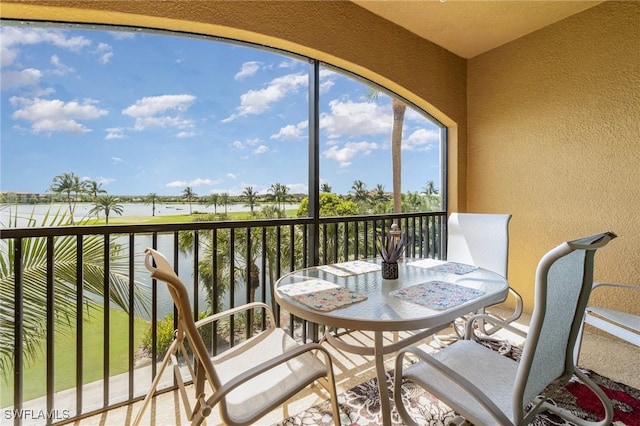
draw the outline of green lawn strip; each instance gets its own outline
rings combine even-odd
[[[198,214],[188,215],[190,214],[178,214],[176,215],[137,216],[116,216],[110,215],[109,221],[109,225],[147,224],[187,223],[195,220],[198,216]],[[249,212],[234,212],[227,214],[225,220],[250,220],[252,217]],[[84,224],[89,225],[104,225],[106,220],[102,217],[99,219],[90,219]],[[296,217],[297,211],[296,209],[285,210],[286,217]]]
[[[83,383],[89,383],[103,378],[103,351],[104,311],[102,307],[89,310],[91,315],[87,315],[85,310],[83,353]],[[55,359],[55,390],[58,391],[75,387],[76,381],[76,328],[74,323],[65,331],[58,329],[55,333],[54,353]],[[110,314],[110,376],[128,371],[129,315],[116,309],[111,309]],[[43,341],[37,361],[30,365],[25,367],[23,377],[23,400],[25,401],[44,396],[46,392],[46,345]],[[4,407],[13,405],[13,374],[9,373],[9,377],[2,378],[1,383],[2,391],[0,397],[0,405]],[[144,330],[148,327],[148,323],[142,319],[136,318],[134,322],[134,348],[139,348]]]

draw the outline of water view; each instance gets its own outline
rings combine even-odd
[[[51,217],[57,213],[68,214],[69,205],[61,203],[32,205],[26,204],[0,205],[0,228],[17,227],[50,226],[49,222],[45,223],[47,216]],[[136,235],[135,246],[136,266],[134,279],[138,282],[143,284],[151,300],[152,283],[147,270],[144,267],[144,248],[152,246],[152,236],[144,235]],[[190,298],[194,299],[194,281],[193,256],[189,253],[179,253],[179,275],[187,288]],[[131,217],[132,223],[136,223],[142,217],[152,217],[152,206],[139,203],[122,203],[123,209],[122,218]],[[157,315],[160,319],[173,312],[173,302],[164,283],[160,283],[157,288]],[[170,215],[189,215],[189,204],[172,204],[156,204],[155,216]],[[170,259],[173,259],[174,242],[172,234],[158,234],[157,249]],[[245,284],[241,277],[237,277],[236,281],[234,305],[239,305],[246,302],[246,291]],[[76,206],[74,217],[76,221],[87,219],[93,204],[89,203],[83,203]],[[205,310],[210,306],[207,297],[207,293],[202,287],[202,282],[197,282],[199,310]],[[227,207],[227,213],[248,212],[249,208],[241,204],[232,204]],[[195,203],[190,206],[193,211],[214,213],[214,208]],[[118,237],[117,242],[128,248],[128,236]],[[287,204],[286,209],[297,209],[298,204]],[[217,213],[224,213],[225,209],[218,206]],[[150,319],[149,315],[135,313],[146,319]],[[228,294],[223,306],[229,306]],[[267,296],[270,297],[270,291],[267,287]]]

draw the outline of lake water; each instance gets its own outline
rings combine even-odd
[[[51,204],[38,204],[34,205],[26,204],[11,205],[13,204],[0,205],[0,228],[9,227],[10,219],[15,219],[17,214],[17,227],[26,227],[35,224],[43,227],[43,221],[48,212],[50,216],[58,212],[68,214],[69,210],[68,204],[58,203]],[[122,203],[123,215],[110,214],[110,218],[122,216],[152,216],[152,206],[141,203]],[[190,208],[189,204],[156,204],[155,216],[189,214]],[[74,221],[79,221],[88,217],[90,210],[95,206],[91,203],[78,203],[74,211]],[[213,206],[206,207],[201,204],[191,204],[192,211],[212,213],[225,213],[225,208],[219,205],[215,210]],[[249,207],[242,204],[234,204],[227,206],[226,211],[229,213],[250,211]],[[287,204],[284,209],[297,209],[299,204]]]
[[[57,212],[68,213],[68,204],[48,204],[46,205],[6,205],[0,206],[0,228],[7,228],[11,222],[13,228],[17,221],[17,227],[42,226],[47,214],[51,217]],[[144,265],[144,248],[152,246],[152,235],[135,235],[135,280],[143,284],[146,292],[151,295],[151,280]],[[178,253],[179,276],[186,286],[192,301],[194,296],[194,263],[192,254]],[[157,290],[158,318],[162,318],[173,311],[173,302],[164,283],[159,283]],[[162,215],[189,214],[189,204],[156,204],[156,216]],[[124,210],[122,216],[151,216],[152,210],[150,205],[132,203],[122,205]],[[173,248],[173,233],[158,236],[157,249],[161,252],[172,262],[174,257]],[[236,281],[234,307],[246,302],[246,289],[243,281],[239,277]],[[93,205],[89,204],[78,204],[74,213],[74,217],[77,221],[86,218]],[[207,292],[199,281],[198,286],[198,295],[199,311],[208,309]],[[248,211],[249,208],[239,204],[226,207],[228,212],[235,212]],[[213,206],[206,208],[202,205],[192,204],[192,210],[201,212],[205,211],[214,213]],[[124,236],[118,241],[128,248],[128,237]],[[229,294],[225,294],[224,306],[230,306]],[[286,209],[295,209],[298,205],[287,205]],[[224,213],[224,208],[217,207],[217,213]],[[267,287],[267,299],[271,296]],[[256,291],[261,294],[261,287]]]

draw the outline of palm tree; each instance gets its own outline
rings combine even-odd
[[[108,275],[105,269],[104,248],[104,238],[100,235],[87,235],[82,238],[82,265],[77,264],[77,238],[72,236],[61,236],[53,239],[53,258],[55,262],[55,272],[53,279],[54,329],[66,330],[76,321],[76,315],[82,312],[77,310],[76,300],[78,288],[83,288],[82,296],[85,309],[102,305],[101,299],[105,294],[105,273],[108,279],[110,303],[125,312],[129,312],[129,271],[128,255],[116,241],[110,242]],[[48,237],[35,237],[22,240],[22,266],[21,275],[24,297],[22,301],[13,300],[15,293],[16,273],[14,269],[16,240],[10,239],[3,241],[3,248],[0,252],[0,290],[3,300],[0,307],[0,371],[12,371],[15,352],[14,342],[15,312],[18,306],[22,306],[22,335],[25,360],[28,365],[40,355],[41,342],[46,339],[47,321],[47,295]],[[70,216],[59,211],[54,215],[46,214],[40,224],[32,217],[28,222],[30,227],[51,226],[70,226]],[[134,312],[149,314],[149,298],[137,281],[134,285]],[[82,283],[77,283],[78,267],[82,270]],[[16,226],[16,217],[7,226]]]
[[[363,203],[369,200],[369,194],[366,188],[366,184],[360,180],[355,180],[352,186],[352,190],[349,192],[353,194],[353,199],[357,202]]]
[[[214,214],[217,214],[217,206],[220,202],[220,195],[216,193],[213,193],[206,197],[205,198],[205,206],[208,207],[211,205],[215,206],[214,207]]]
[[[85,187],[84,182],[81,182],[79,177],[72,172],[68,173],[63,173],[54,177],[53,182],[50,188],[51,191],[58,194],[65,194],[67,203],[69,204],[69,209],[71,224],[75,224],[74,219],[74,213],[78,195],[84,191]]]
[[[94,180],[89,181],[84,181],[84,191],[90,196],[93,201],[95,201],[100,193],[106,194],[108,192],[102,188],[102,184]],[[96,214],[96,218],[99,216]]]
[[[407,106],[404,102],[392,97],[393,123],[391,139],[392,163],[393,187],[394,213],[402,213],[402,204],[401,195],[402,191],[401,186],[401,151],[404,117]]]
[[[191,187],[186,187],[183,191],[182,196],[189,204],[190,210],[190,214],[192,214],[192,202],[197,198],[197,194],[195,193]]]
[[[428,180],[423,192],[426,196],[436,195],[440,192],[437,188],[436,190],[435,184],[433,180]]]
[[[237,277],[241,276],[243,281],[250,284],[252,291],[250,295],[250,300],[255,300],[255,291],[260,287],[260,271],[258,259],[262,256],[261,231],[253,228],[249,234],[235,230],[220,230],[216,232],[199,232],[199,249],[202,254],[199,264],[199,277],[208,295],[208,300],[212,309],[221,307],[225,300],[224,295],[233,283],[238,283]],[[275,227],[269,227],[266,232],[266,251],[268,279],[273,284],[277,278],[276,271],[280,269],[285,270],[295,269],[289,262],[291,257],[290,253],[291,245],[290,241],[291,235],[285,234],[277,237]],[[194,232],[179,232],[179,245],[181,252],[192,253],[194,245]],[[259,214],[265,218],[276,218],[280,213],[272,206],[265,206]],[[294,252],[296,256],[301,257],[302,235],[296,235]],[[279,237],[281,244],[279,251],[276,243]],[[231,243],[231,232],[234,232],[233,247]],[[276,265],[276,259],[280,259],[280,268]],[[203,218],[196,218],[194,221],[207,220]],[[246,249],[249,240],[250,254]],[[213,298],[217,293],[217,301]],[[300,257],[297,261],[302,262]],[[216,288],[215,292],[212,283]]]
[[[326,183],[322,183],[324,184],[321,184],[320,191],[324,193],[331,193],[332,191],[332,189],[330,185]]]
[[[114,214],[122,215],[123,211],[123,206],[120,204],[118,204],[118,199],[112,196],[107,195],[105,196],[101,196],[96,199],[94,203],[95,207],[91,208],[90,214],[94,213],[98,216],[100,212],[104,212],[106,221],[106,224],[108,224],[109,216],[111,212],[116,213]]]
[[[289,188],[288,186],[284,184],[280,184],[280,199],[282,204],[281,208],[284,215],[285,205],[289,198]]]
[[[159,196],[155,193],[149,193],[145,198],[145,205],[147,205],[151,204],[152,206],[152,216],[155,216],[156,205],[157,204],[155,203],[160,201]]]
[[[393,123],[392,126],[391,143],[392,165],[394,212],[395,213],[402,213],[401,182],[401,152],[404,118],[407,106],[404,102],[396,98],[392,98]],[[369,98],[377,100],[380,92],[372,87],[367,95]]]
[[[97,181],[93,180],[89,181],[85,181],[84,183],[85,185],[85,189],[86,193],[90,195],[92,199],[97,199],[98,195],[102,193],[106,194],[107,192],[106,190],[102,188],[102,183],[98,183]]]
[[[251,214],[253,217],[254,212],[254,208],[257,203],[257,194],[254,190],[252,186],[249,186],[244,188],[242,195],[244,197],[247,199],[247,203],[248,204],[244,205],[250,207]]]
[[[271,197],[278,209],[284,210],[284,205],[288,197],[288,193],[289,189],[286,185],[280,183],[276,183],[271,185],[271,187],[266,191],[272,194],[272,197]]]
[[[227,208],[230,203],[230,197],[228,193],[222,193],[220,196],[220,201],[221,205],[223,205],[225,209],[225,216],[227,213]]]
[[[377,184],[377,185],[374,191],[373,198],[376,204],[382,204],[387,202],[388,198],[386,193],[382,184]]]
[[[420,192],[413,192],[409,191],[405,194],[403,194],[403,207],[404,211],[414,212],[421,211],[423,202],[423,200],[420,196]]]

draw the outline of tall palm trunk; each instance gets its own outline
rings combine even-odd
[[[401,186],[401,148],[404,118],[407,105],[403,102],[393,98],[392,100],[393,118],[393,122],[391,142],[392,165],[393,183],[393,195],[394,213],[402,213]]]

